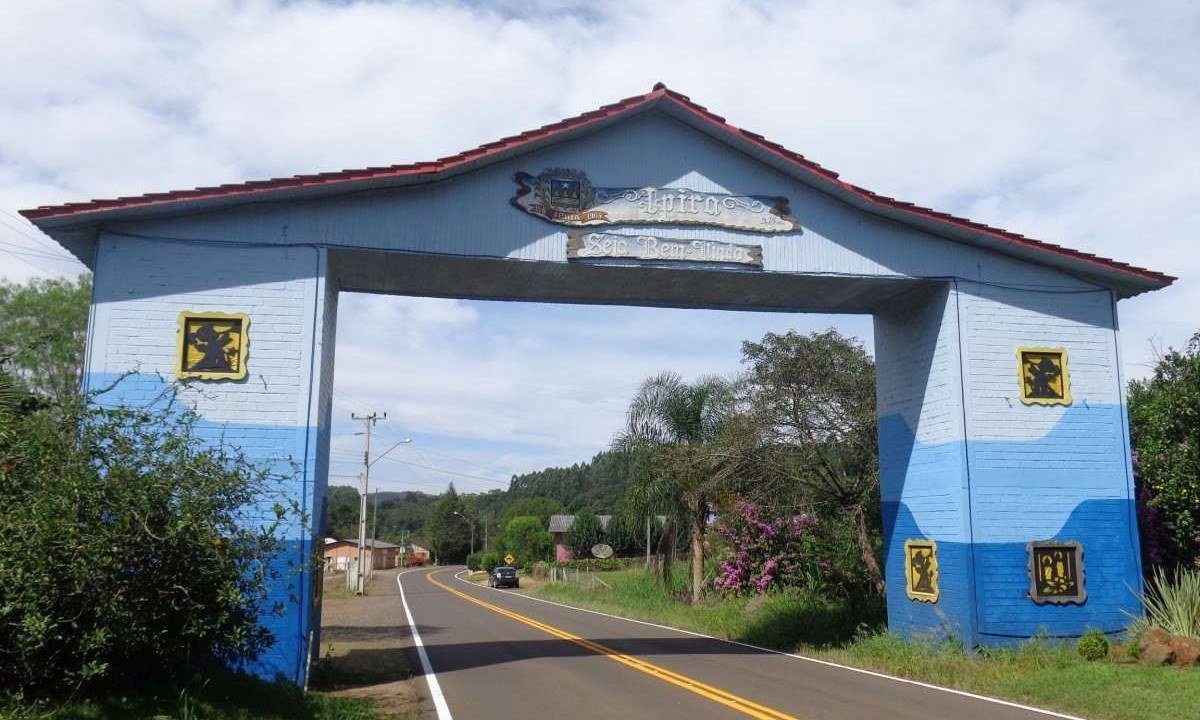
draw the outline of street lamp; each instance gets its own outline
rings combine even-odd
[[[474,554],[474,535],[475,529],[474,522],[458,511],[452,511],[452,514],[456,515],[463,519],[469,525],[470,531],[470,542],[471,554]]]

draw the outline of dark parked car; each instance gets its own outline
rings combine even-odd
[[[508,566],[501,566],[493,569],[489,576],[488,583],[489,587],[499,588],[506,587],[519,588],[519,580],[516,568]]]

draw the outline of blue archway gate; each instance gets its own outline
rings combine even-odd
[[[954,635],[969,643],[1001,643],[1034,635],[1077,636],[1089,628],[1118,631],[1141,586],[1133,485],[1118,347],[1116,300],[1171,284],[1169,276],[1069,250],[875,195],[759,136],[731,126],[685,97],[657,85],[654,90],[573,119],[438,161],[40,208],[24,214],[94,269],[95,291],[88,338],[86,385],[94,389],[135,368],[108,396],[111,402],[143,403],[177,378],[191,378],[180,394],[196,406],[208,429],[263,461],[298,465],[289,492],[310,518],[322,518],[326,484],[336,305],[339,290],[450,297],[762,310],[870,313],[874,315],[889,625],[907,635]],[[318,650],[319,580],[308,568],[324,528],[297,520],[287,528],[284,578],[274,593],[286,613],[267,619],[278,640],[257,670],[303,684],[309,657]]]

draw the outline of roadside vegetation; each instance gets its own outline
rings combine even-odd
[[[0,701],[0,718],[7,720],[379,720],[384,720],[371,700],[356,698],[336,697],[317,692],[306,693],[291,685],[267,682],[253,677],[221,670],[214,670],[193,676],[188,682],[144,686],[122,692],[93,697],[67,697],[31,699],[12,695]]]
[[[167,717],[253,720],[257,718],[371,718],[374,710],[365,702],[302,693],[293,687],[260,681],[226,669],[260,656],[275,641],[258,619],[275,611],[267,592],[281,572],[273,561],[280,548],[277,524],[296,519],[295,509],[263,500],[277,496],[289,470],[256,466],[235,449],[201,437],[195,415],[178,403],[171,387],[137,407],[115,407],[78,395],[80,344],[86,319],[87,283],[35,281],[26,286],[0,286],[0,560],[0,715],[18,718],[126,718]]]

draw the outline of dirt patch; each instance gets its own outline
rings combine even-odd
[[[339,592],[326,593],[322,605],[321,658],[313,669],[311,683],[312,688],[332,695],[365,698],[373,700],[384,719],[421,718],[427,709],[422,697],[423,688],[418,677],[419,661],[411,642],[409,629],[402,610],[396,580],[397,570],[376,572],[367,586],[367,594],[361,597]]]

